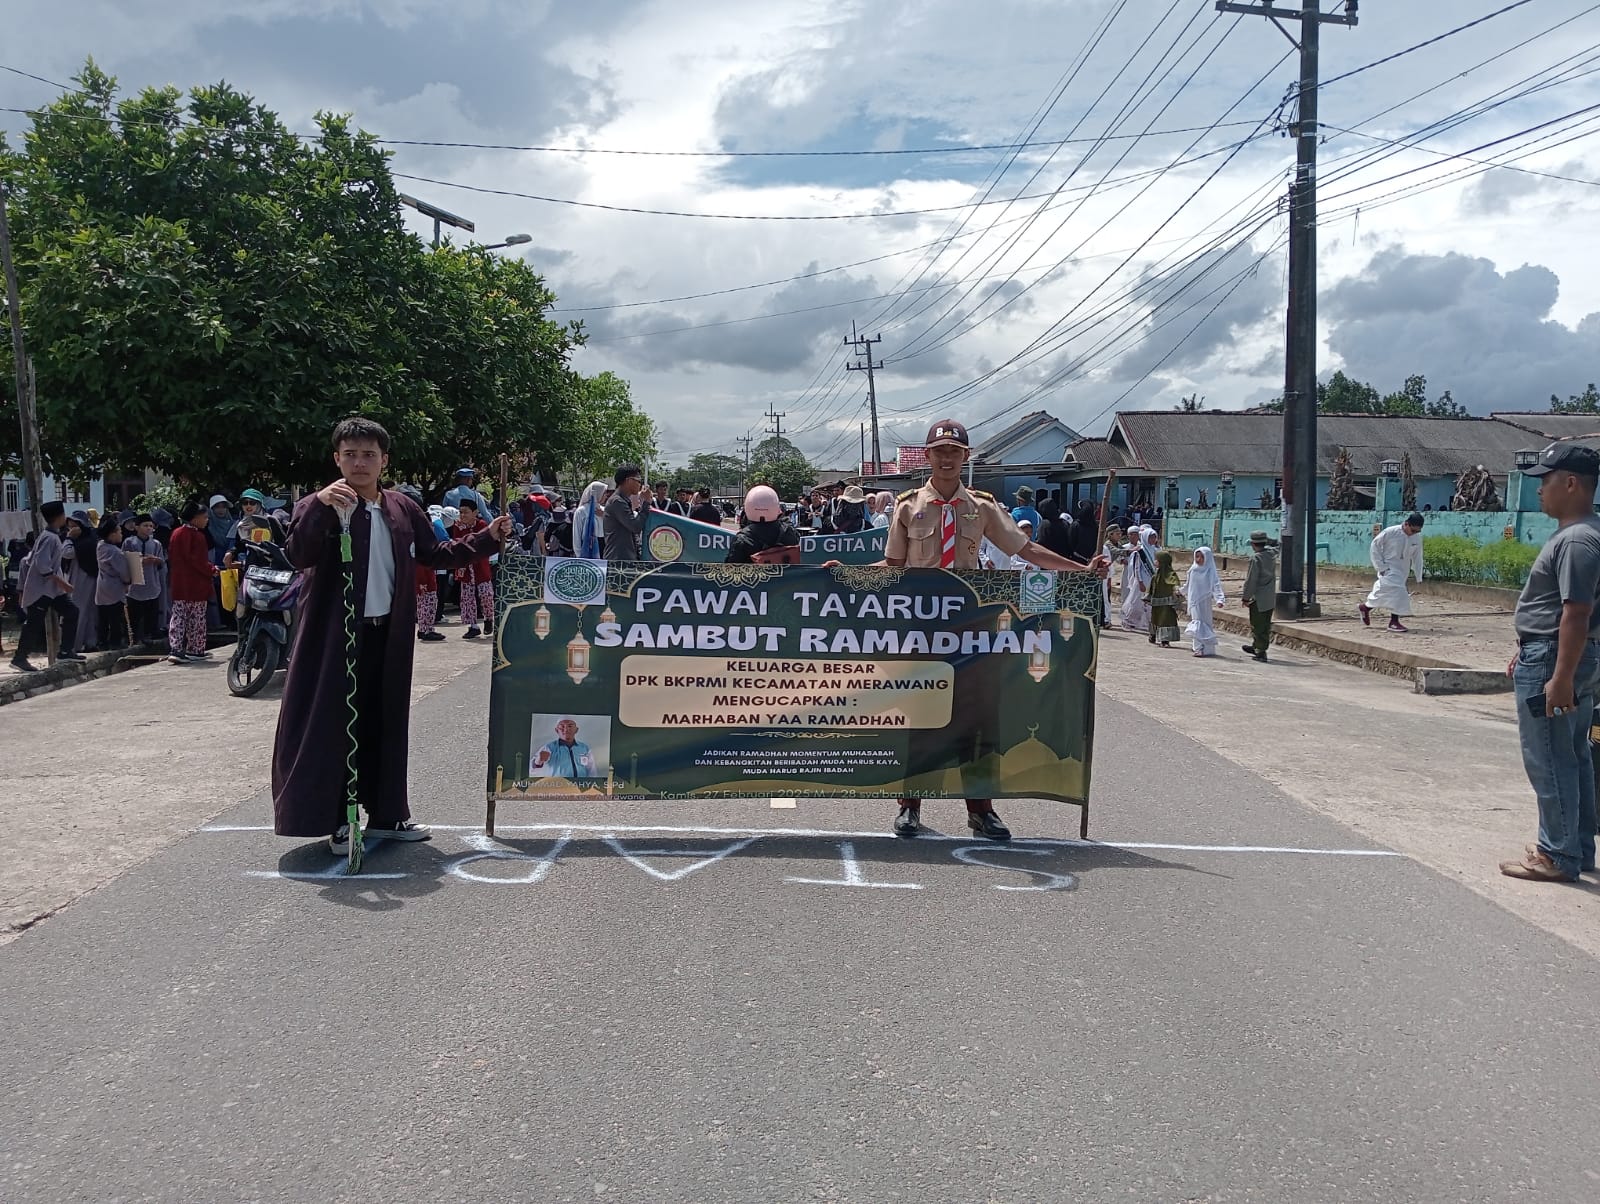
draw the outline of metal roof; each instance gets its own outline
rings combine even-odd
[[[1554,414],[1547,412],[1500,412],[1489,415],[1494,419],[1514,426],[1526,432],[1524,446],[1538,449],[1546,442],[1554,440],[1570,440],[1592,446],[1600,446],[1600,414]]]
[[[1413,473],[1419,477],[1453,476],[1480,464],[1499,476],[1511,469],[1515,452],[1529,444],[1529,433],[1506,422],[1485,418],[1460,419],[1395,417],[1368,415],[1318,415],[1318,473],[1330,474],[1339,447],[1348,448],[1356,476],[1378,476],[1381,461],[1410,453]],[[1282,416],[1278,414],[1164,411],[1118,413],[1111,441],[1125,441],[1133,464],[1159,472],[1219,473],[1225,471],[1248,475],[1277,476],[1282,472]]]
[[[1070,442],[1079,437],[1075,431],[1046,411],[1041,410],[1030,413],[980,442],[974,450],[974,459],[992,460],[1043,430],[1058,426],[1064,433],[1066,441]]]
[[[1086,469],[1126,468],[1130,462],[1122,449],[1105,439],[1083,438],[1071,443],[1066,450],[1066,454],[1076,460],[1079,466]]]

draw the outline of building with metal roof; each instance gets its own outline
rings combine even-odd
[[[1199,499],[1202,489],[1211,505],[1218,502],[1224,474],[1230,474],[1239,506],[1257,506],[1270,499],[1274,507],[1281,490],[1283,418],[1275,413],[1224,411],[1150,411],[1118,413],[1106,437],[1081,439],[1067,447],[1062,468],[1050,478],[1063,486],[1067,500],[1098,495],[1110,469],[1118,473],[1119,505],[1164,505],[1175,489],[1179,506]],[[1501,416],[1463,419],[1366,415],[1319,415],[1317,504],[1325,505],[1333,464],[1341,448],[1349,450],[1357,492],[1371,494],[1384,462],[1410,457],[1419,507],[1448,508],[1459,474],[1482,465],[1503,485],[1518,450],[1557,438]],[[1523,419],[1565,420],[1569,415],[1521,415]],[[1587,417],[1591,430],[1600,428],[1600,421]]]

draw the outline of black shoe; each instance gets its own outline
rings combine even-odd
[[[435,630],[427,632],[419,632],[418,637],[419,641],[433,642],[446,640],[446,636],[442,633]]]
[[[494,630],[492,622],[485,622],[483,625],[483,631],[486,636],[492,635]]]
[[[1257,655],[1255,647],[1252,645],[1242,645],[1242,651],[1253,657]]]
[[[86,660],[86,657],[81,653],[69,651],[61,651],[57,653],[57,660],[62,660],[78,662]]]
[[[968,826],[974,832],[988,839],[998,841],[1010,841],[1011,833],[995,811],[968,813]]]
[[[915,837],[923,831],[920,821],[920,806],[901,806],[899,813],[894,822],[893,831],[897,836],[906,837]]]
[[[21,656],[17,656],[12,659],[10,663],[13,668],[21,672],[30,673],[35,673],[40,671],[39,667],[33,665]]]
[[[1254,660],[1260,663],[1267,663],[1268,657],[1265,652],[1253,654]]]
[[[464,633],[462,638],[471,640],[480,638],[481,632],[477,627],[471,627]]]
[[[386,825],[369,823],[365,830],[367,836],[372,839],[389,839],[409,842],[428,841],[432,839],[431,829],[407,819]]]

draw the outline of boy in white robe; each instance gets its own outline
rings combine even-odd
[[[1412,612],[1410,595],[1407,588],[1408,575],[1413,571],[1418,582],[1423,578],[1423,554],[1421,533],[1425,518],[1419,513],[1413,513],[1401,524],[1388,527],[1372,540],[1369,557],[1377,575],[1377,580],[1366,601],[1358,605],[1363,625],[1370,626],[1373,609],[1385,609],[1391,612],[1387,630],[1403,633],[1408,630],[1401,621],[1402,616],[1409,616]]]

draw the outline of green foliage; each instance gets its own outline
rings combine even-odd
[[[1318,412],[1326,414],[1369,414],[1385,416],[1471,417],[1465,407],[1454,401],[1449,389],[1435,399],[1428,399],[1426,376],[1419,374],[1409,375],[1399,390],[1382,396],[1372,384],[1354,380],[1341,370],[1334,373],[1327,382],[1318,385]]]
[[[749,485],[764,484],[772,486],[783,500],[792,500],[816,481],[816,470],[803,455],[796,453],[757,463],[753,461],[748,481]]]
[[[1594,383],[1589,383],[1582,394],[1571,395],[1565,402],[1553,394],[1550,399],[1550,409],[1552,413],[1581,414],[1600,414],[1600,394]]]
[[[394,438],[392,474],[437,491],[460,463],[476,463],[492,481],[498,453],[511,453],[519,469],[647,456],[655,433],[617,377],[584,379],[568,366],[582,329],[547,317],[555,295],[524,262],[471,247],[430,249],[404,229],[385,150],[339,115],[319,114],[317,139],[298,139],[269,111],[228,86],[152,89],[118,100],[116,82],[90,62],[76,79],[80,87],[35,114],[20,153],[0,149],[0,168],[14,192],[11,207],[26,330],[37,369],[41,441],[48,470],[67,477],[155,468],[183,485],[233,492],[256,479],[318,487],[333,475],[328,434],[337,419],[357,412],[384,422]],[[0,424],[0,459],[15,451],[15,424]],[[0,350],[0,394],[9,396],[9,341]]]
[[[1505,588],[1520,588],[1525,582],[1539,549],[1531,545],[1511,540],[1504,540],[1485,545],[1463,536],[1425,536],[1423,541],[1425,569],[1429,578]]]
[[[696,485],[706,485],[717,495],[729,495],[738,492],[744,477],[744,463],[742,458],[722,453],[699,453],[691,457],[683,469],[673,473],[674,479]]]
[[[1197,392],[1185,397],[1181,398],[1179,403],[1173,407],[1176,411],[1187,413],[1195,413],[1203,411],[1204,398],[1200,397]]]
[[[149,490],[134,497],[128,507],[137,513],[147,513],[159,508],[166,508],[176,517],[181,508],[190,495],[189,491],[174,483],[160,483]]]

